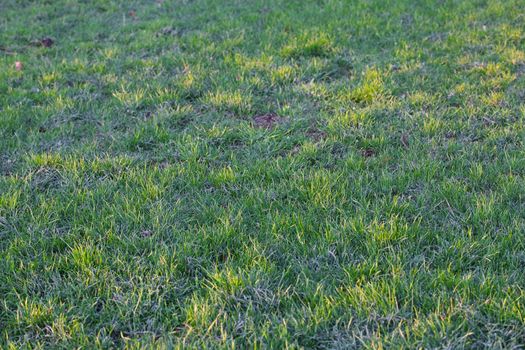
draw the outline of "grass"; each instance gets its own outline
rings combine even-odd
[[[2,0],[0,12],[0,348],[366,348],[525,348],[525,25],[522,0],[388,0],[278,0],[52,1]],[[50,47],[38,43],[48,37],[54,41]]]

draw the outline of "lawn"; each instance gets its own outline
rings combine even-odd
[[[521,0],[197,0],[0,0],[0,349],[79,348],[276,348],[305,349],[466,348],[525,349],[525,2]]]

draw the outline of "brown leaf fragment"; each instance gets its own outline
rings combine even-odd
[[[483,124],[486,126],[488,126],[496,124],[497,123],[493,120],[487,117],[483,117]]]
[[[284,121],[284,118],[281,117],[275,113],[266,113],[268,114],[258,115],[254,117],[253,118],[253,123],[255,127],[267,129],[272,129],[275,125],[280,123]]]
[[[366,158],[369,158],[375,156],[376,154],[375,150],[371,148],[367,148],[362,151],[362,155]]]
[[[145,238],[148,237],[152,236],[153,235],[152,231],[148,230],[144,230],[141,232],[141,236]]]
[[[401,136],[400,141],[404,148],[407,149],[409,148],[409,137],[407,133],[403,133]]]
[[[54,42],[54,40],[48,37],[47,37],[45,38],[44,38],[40,41],[41,45],[47,48],[53,46]]]
[[[309,129],[308,129],[306,133],[309,138],[316,142],[319,142],[327,138],[327,133],[314,127],[313,127]]]

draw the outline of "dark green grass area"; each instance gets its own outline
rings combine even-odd
[[[162,1],[0,0],[0,348],[300,348],[311,349],[462,348],[519,349],[525,347],[525,4],[524,0],[168,0]],[[52,46],[41,44],[44,37],[53,39]]]

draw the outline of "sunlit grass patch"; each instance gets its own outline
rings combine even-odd
[[[77,269],[81,271],[91,272],[99,266],[102,262],[102,255],[96,247],[81,245],[72,248],[70,257],[72,265]]]
[[[141,88],[135,90],[131,90],[125,86],[121,86],[119,90],[113,92],[112,95],[123,105],[127,107],[136,107],[140,105],[144,101],[145,97],[145,90]]]
[[[130,150],[138,151],[143,150],[150,150],[156,147],[169,141],[170,137],[169,131],[160,125],[156,124],[147,124],[140,127],[134,131],[132,135],[128,138],[127,143]]]
[[[322,32],[306,32],[293,39],[289,45],[284,46],[281,50],[281,55],[287,58],[314,57],[324,57],[330,55],[336,51],[334,44],[330,36]]]
[[[178,74],[176,82],[174,87],[179,91],[177,92],[181,97],[191,101],[196,99],[200,97],[204,94],[205,88],[205,74],[201,66],[193,66],[185,65],[179,74]]]
[[[362,112],[342,111],[335,114],[328,119],[327,125],[328,129],[334,133],[345,132],[343,131],[353,128],[370,126],[371,119],[368,113]]]
[[[19,308],[16,313],[17,324],[21,327],[27,328],[39,333],[43,331],[46,325],[53,321],[53,305],[49,303],[48,305],[42,304],[28,299],[20,300]]]
[[[358,85],[354,88],[350,90],[343,93],[340,97],[343,100],[347,100],[352,101],[358,103],[370,103],[379,98],[386,92],[385,87],[383,81],[382,73],[375,68],[369,68],[364,72],[362,77]]]
[[[222,112],[228,112],[233,113],[237,115],[248,114],[252,108],[251,101],[252,98],[250,93],[243,91],[238,90],[232,91],[227,91],[219,90],[217,91],[208,93],[203,99],[204,103],[209,105],[215,109]]]
[[[525,53],[524,51],[513,48],[505,48],[505,46],[502,50],[501,55],[505,60],[513,65],[517,65],[525,63]]]
[[[45,86],[48,85],[52,84],[60,80],[61,78],[61,74],[55,71],[47,73],[46,73],[42,75],[41,82],[41,84]]]
[[[423,132],[428,135],[435,135],[444,129],[446,125],[444,121],[431,115],[426,115],[426,116],[423,122],[422,129]]]
[[[396,58],[398,58],[401,63],[416,62],[421,60],[422,56],[422,50],[418,48],[411,45],[407,42],[403,42],[398,45],[398,47],[395,51]]]
[[[505,96],[502,92],[494,91],[485,96],[482,96],[481,100],[483,104],[493,107],[502,106],[505,100]]]
[[[235,173],[231,167],[227,167],[220,169],[217,171],[212,172],[210,175],[210,179],[211,183],[215,186],[218,186],[227,185],[234,182],[236,178],[236,177]]]
[[[246,71],[263,71],[269,68],[273,62],[273,57],[268,55],[263,55],[256,57],[250,57],[239,53],[235,53],[234,55],[225,57],[225,63],[230,63],[241,68]]]
[[[417,108],[418,107],[425,107],[427,108],[437,103],[440,100],[435,96],[433,96],[423,91],[416,91],[412,93],[411,93],[406,96],[406,101],[412,106]],[[458,89],[461,91],[461,88]]]
[[[283,65],[271,70],[271,75],[272,83],[276,84],[280,84],[289,83],[293,81],[295,77],[295,70],[293,66],[287,65]]]

